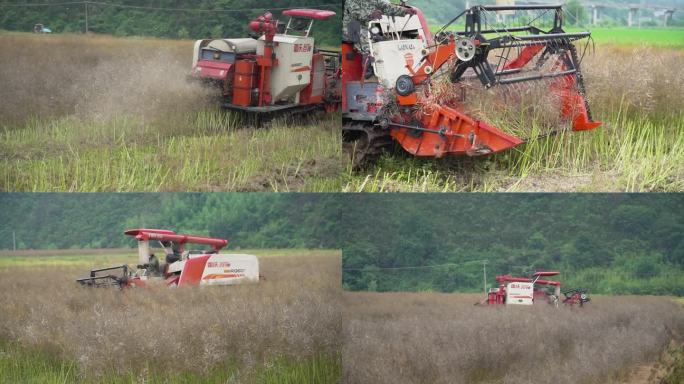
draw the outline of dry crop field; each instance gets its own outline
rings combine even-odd
[[[268,129],[254,129],[240,116],[219,110],[214,96],[217,91],[186,80],[191,66],[193,41],[62,34],[53,36],[0,31],[0,181],[0,191],[326,191],[340,190],[339,179],[342,168],[339,116],[322,114],[295,122],[280,120],[272,122]]]
[[[405,293],[356,293],[344,293],[343,350],[343,374],[345,382],[352,383],[601,383],[619,382],[645,383],[656,378],[673,377],[673,373],[662,366],[653,365],[668,348],[681,342],[684,335],[684,308],[670,298],[638,296],[596,297],[583,309],[557,308],[550,306],[492,308],[472,305],[481,299],[481,295],[471,294]],[[659,367],[660,371],[653,373],[647,368],[642,380],[635,380],[635,375],[644,375],[644,367]],[[679,364],[683,364],[680,350]],[[665,380],[661,383],[678,383]]]
[[[344,191],[546,191],[557,192],[590,191],[616,192],[625,191],[684,191],[684,67],[684,48],[657,47],[644,43],[638,46],[603,43],[609,34],[604,31],[597,43],[595,51],[587,53],[582,63],[589,101],[595,119],[605,123],[594,131],[573,133],[561,132],[486,158],[423,159],[409,156],[398,149],[386,154],[374,165],[360,172],[354,171],[348,163]],[[525,137],[536,137],[549,131],[568,129],[554,117],[558,107],[547,93],[543,82],[530,86],[505,86],[484,90],[477,84],[467,91],[466,109],[475,116],[490,122],[504,131]],[[518,105],[512,102],[519,97],[525,102]]]
[[[12,263],[0,264],[0,290],[5,292],[0,299],[0,382],[187,382],[245,383],[258,382],[334,382],[340,379],[341,365],[339,351],[341,347],[340,256],[338,251],[261,251],[253,252],[259,256],[262,280],[259,284],[223,287],[172,289],[162,287],[146,290],[89,289],[78,286],[74,279],[87,273],[86,263],[98,264],[99,256],[79,256],[71,259],[72,265],[53,266],[48,256],[40,256],[43,265]],[[58,260],[66,256],[52,256]]]

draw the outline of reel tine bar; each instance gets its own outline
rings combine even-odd
[[[77,279],[76,281],[83,286],[98,287],[117,286],[121,288],[125,285],[128,279],[128,265],[122,265],[120,266],[98,269],[94,269],[90,271],[90,275],[87,277]],[[117,271],[117,269],[121,271],[120,275],[113,274],[109,273],[109,274],[98,275],[99,273],[113,271]]]

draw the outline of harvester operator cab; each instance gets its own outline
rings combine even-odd
[[[309,19],[296,17],[290,17],[284,29],[284,34],[289,35],[303,36],[308,37],[310,33],[311,29],[313,25],[313,19]]]
[[[189,254],[185,249],[185,243],[207,244],[212,246],[214,252],[228,244],[227,241],[222,239],[214,239],[197,236],[180,235],[170,230],[146,229],[132,229],[124,232],[125,234],[133,237],[137,240],[138,248],[138,270],[136,273],[138,277],[163,276],[167,271],[169,266],[180,261],[187,259]],[[161,262],[159,258],[153,253],[153,248],[158,248],[157,252],[165,255],[164,259],[165,263]],[[210,251],[202,251],[203,254],[213,253]]]
[[[373,20],[369,23],[368,31],[370,40],[372,43],[380,41],[395,40],[411,40],[415,39],[425,41],[429,38],[426,33],[420,19],[412,14],[402,16],[392,16],[382,15],[379,19]]]
[[[198,250],[184,250],[182,244],[174,241],[158,241],[150,243],[150,241],[144,240],[138,242],[139,250],[142,254],[141,260],[146,257],[149,262],[137,265],[139,269],[146,269],[150,275],[159,276],[163,275],[166,269],[166,265],[169,265],[179,261],[186,260],[194,255],[199,255],[214,254],[218,252],[214,249],[206,250],[196,249]],[[157,252],[166,255],[163,259],[165,263],[161,261],[152,251],[153,247]],[[158,248],[153,246],[158,244]],[[145,254],[150,255],[145,257]]]
[[[307,37],[310,35],[314,20],[326,20],[335,15],[333,11],[309,9],[291,9],[283,12],[283,16],[290,16],[284,30],[284,34],[294,36]]]
[[[143,240],[138,242],[139,262],[137,266],[136,276],[145,278],[150,277],[164,276],[166,265],[181,259],[174,250],[178,247],[173,242],[165,241],[155,241]],[[162,259],[156,255],[165,255]]]

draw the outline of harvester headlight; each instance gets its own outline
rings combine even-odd
[[[460,61],[465,62],[472,60],[475,55],[476,49],[475,43],[471,39],[465,38],[461,38],[456,41],[456,56]]]
[[[381,32],[380,28],[377,26],[373,26],[372,28],[371,26],[370,33],[373,35],[379,35]]]

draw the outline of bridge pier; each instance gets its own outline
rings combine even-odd
[[[592,5],[592,22],[591,20],[592,25],[596,25],[599,19],[599,15],[598,10],[599,10],[599,6],[595,5]]]
[[[668,25],[670,20],[672,20],[673,14],[675,11],[675,9],[666,9],[664,13],[664,26],[667,27]]]
[[[631,7],[629,8],[628,19],[628,27],[633,27],[634,25],[635,20],[638,20],[638,14],[639,8],[635,7]]]

